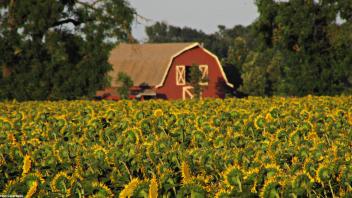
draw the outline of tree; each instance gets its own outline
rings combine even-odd
[[[33,0],[21,1],[17,0],[0,1],[0,67],[4,72],[0,79],[0,99],[35,100],[60,99],[75,99],[84,96],[93,96],[96,90],[105,87],[109,82],[106,74],[112,67],[107,61],[110,50],[116,43],[129,40],[131,27],[135,12],[125,0],[94,0],[90,1],[70,0],[47,0],[43,1]]]
[[[196,99],[200,99],[202,91],[202,86],[199,84],[201,83],[205,80],[202,79],[202,74],[198,66],[193,64],[190,69],[190,83],[193,88],[194,94]]]
[[[257,0],[256,2],[260,16],[252,25],[256,45],[246,45],[246,42],[239,42],[237,39],[229,50],[228,61],[240,65],[239,69],[242,77],[243,83],[240,90],[251,95],[290,95],[301,96],[309,94],[322,95],[332,95],[350,92],[351,88],[351,67],[352,63],[350,58],[348,58],[351,53],[351,47],[347,44],[351,42],[350,37],[346,37],[351,29],[348,27],[351,20],[349,12],[351,4],[346,1],[339,1],[335,3],[331,1],[295,0],[284,1],[264,0]],[[337,20],[338,14],[346,22],[341,25],[337,24]]]
[[[252,52],[247,56],[246,61],[242,66],[241,70],[242,72],[241,76],[244,83],[240,86],[239,91],[251,95],[260,96],[264,96],[266,93],[266,84],[267,78],[265,72],[265,64],[264,59],[265,57],[261,55],[263,54]]]
[[[153,43],[178,42],[198,42],[204,44],[204,47],[208,49],[212,52],[216,54],[221,60],[225,60],[227,56],[229,46],[233,39],[238,36],[243,36],[247,35],[247,28],[239,25],[232,28],[228,29],[224,26],[220,25],[218,27],[218,31],[212,34],[207,34],[199,30],[194,29],[187,27],[183,27],[183,28],[166,24],[162,22],[158,22],[153,25],[146,27],[146,31],[148,38],[148,42]]]
[[[120,72],[119,71],[117,81],[119,84],[120,85],[118,89],[117,90],[121,99],[128,99],[129,93],[130,93],[130,89],[133,85],[133,81],[132,80],[126,73]]]

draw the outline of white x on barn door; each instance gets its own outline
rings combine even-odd
[[[184,85],[186,84],[186,80],[185,67],[184,65],[179,65],[181,66],[176,66],[176,85]]]
[[[193,87],[191,86],[184,86],[183,89],[183,100],[188,99],[192,99],[194,98]]]

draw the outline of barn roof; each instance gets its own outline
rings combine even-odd
[[[145,83],[150,86],[155,86],[160,85],[163,81],[165,77],[170,64],[173,58],[185,51],[193,48],[200,45],[197,43],[166,43],[162,44],[121,44],[112,50],[110,55],[109,62],[112,66],[113,70],[108,73],[111,78],[111,83],[113,88],[118,86],[117,80],[117,76],[119,72],[123,72],[130,76],[134,82],[134,86],[139,86]]]

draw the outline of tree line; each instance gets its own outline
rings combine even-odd
[[[290,96],[351,94],[352,76],[352,4],[352,0],[291,0],[287,1],[255,0],[260,15],[253,23],[247,26],[240,25],[230,28],[219,25],[217,32],[210,34],[188,27],[178,27],[159,22],[146,28],[148,38],[147,42],[201,42],[205,47],[219,56],[229,79],[235,86],[234,92],[239,95],[271,96],[275,95]],[[0,99],[39,100],[74,99],[93,96],[95,91],[109,85],[109,80],[106,74],[111,68],[108,62],[109,51],[119,42],[136,42],[131,35],[131,26],[137,14],[126,0],[94,0],[90,1],[68,0],[48,0],[44,1],[30,0],[0,0],[0,66],[2,73],[0,77]]]

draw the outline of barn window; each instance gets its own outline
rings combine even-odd
[[[184,85],[186,84],[186,80],[185,67],[184,65],[178,65],[180,66],[176,66],[176,85]]]
[[[186,78],[186,83],[191,83],[191,66],[186,66],[185,74]]]
[[[200,85],[208,85],[208,73],[209,75],[208,69],[208,65],[200,65],[199,68],[202,74],[202,76],[201,80]]]
[[[188,66],[180,65],[181,66],[176,66],[176,84],[179,85],[183,85],[191,83],[191,70],[192,66]],[[201,81],[199,84],[202,85],[208,85],[208,65],[199,65],[198,67],[200,71],[202,76]]]

